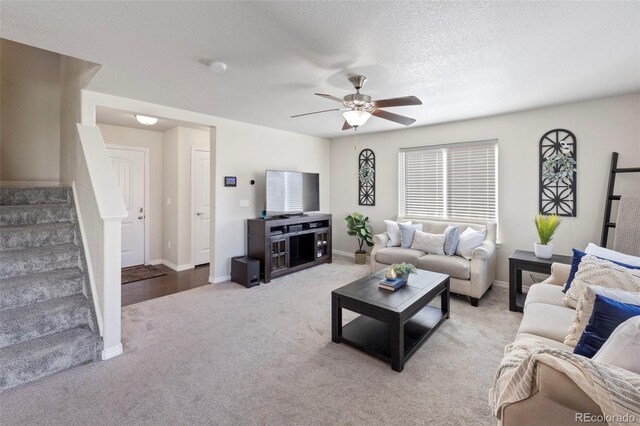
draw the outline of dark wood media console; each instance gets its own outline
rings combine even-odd
[[[332,218],[331,214],[311,214],[303,216],[287,218],[253,219],[248,219],[248,256],[260,261],[260,275],[263,281],[267,283],[274,278],[324,263],[332,263],[332,246],[331,242]]]

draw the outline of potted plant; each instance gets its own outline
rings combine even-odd
[[[553,245],[550,243],[556,231],[560,224],[560,221],[556,214],[546,215],[539,214],[534,219],[534,221],[540,241],[539,243],[534,243],[534,252],[537,257],[544,259],[548,259],[552,257],[553,251]]]
[[[365,264],[367,252],[363,248],[365,242],[368,247],[373,246],[372,228],[368,223],[370,219],[357,212],[354,212],[344,219],[347,225],[347,231],[348,235],[357,237],[359,248],[355,253],[356,264]]]
[[[395,263],[390,266],[395,273],[398,278],[403,278],[406,282],[410,274],[417,274],[417,268],[413,264],[409,264],[405,262],[400,263]]]

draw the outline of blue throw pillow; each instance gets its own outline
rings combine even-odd
[[[581,262],[582,258],[588,253],[575,249],[573,249],[573,257],[570,271],[565,285],[562,293],[566,293],[568,289],[569,289]],[[624,267],[628,269],[640,269],[640,267],[626,264],[608,259],[602,258],[597,256],[593,256],[600,259],[609,261],[613,263]]]
[[[416,230],[422,230],[423,226],[422,224],[408,224],[398,223],[400,231],[401,239],[401,248],[411,248]]]
[[[459,242],[460,236],[460,227],[455,225],[450,225],[444,230],[445,240],[444,247],[444,251],[446,255],[451,256],[455,255],[456,250]]]
[[[640,306],[631,304],[624,303],[596,294],[593,310],[589,321],[574,350],[574,353],[590,358],[594,356],[603,345],[618,325],[635,316],[640,316]]]

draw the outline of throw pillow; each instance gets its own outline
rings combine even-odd
[[[387,228],[386,232],[389,238],[387,245],[387,247],[395,247],[400,246],[401,242],[400,230],[397,222],[389,220],[383,220]],[[411,221],[402,222],[403,223],[411,224]]]
[[[618,262],[630,265],[637,267],[640,267],[640,257],[633,256],[629,255],[605,248],[595,245],[597,244],[589,243],[585,251],[588,254]]]
[[[580,337],[584,331],[589,320],[592,314],[596,295],[600,295],[619,302],[636,305],[640,305],[640,293],[617,290],[590,285],[586,289],[582,297],[576,307],[573,323],[569,329],[569,333],[565,339],[564,344],[569,346],[576,347]]]
[[[640,292],[640,270],[626,268],[604,259],[599,259],[594,256],[589,255],[585,255],[581,261],[572,283],[565,295],[563,301],[568,307],[575,308],[580,300],[586,289],[590,285],[633,292]]]
[[[444,249],[444,253],[449,256],[451,256],[455,254],[459,242],[460,234],[460,227],[455,225],[449,225],[444,232],[445,238]]]
[[[410,224],[398,223],[401,239],[401,248],[411,248],[413,242],[415,231],[424,229],[422,224]]]
[[[592,359],[594,361],[619,367],[640,375],[640,316],[636,316],[627,320],[618,326],[600,349]]]
[[[416,230],[411,248],[423,251],[427,253],[444,255],[445,253],[444,248],[446,237],[444,234],[434,234],[423,232],[419,230]]]
[[[617,327],[628,319],[636,316],[640,316],[640,306],[636,305],[622,303],[600,295],[596,295],[593,312],[585,329],[579,341],[574,350],[575,354],[582,355],[589,358],[593,357],[603,345]]]
[[[573,249],[573,256],[571,268],[565,285],[562,293],[566,293],[568,289],[569,289],[581,262],[583,257],[588,253],[575,249]],[[616,261],[599,256],[594,256],[600,259],[608,260],[614,263],[630,269],[640,269],[640,267],[627,264]]]
[[[469,226],[460,236],[457,248],[456,249],[456,254],[463,257],[468,260],[471,260],[472,252],[475,248],[479,246],[484,242],[486,235],[486,229],[475,230]]]

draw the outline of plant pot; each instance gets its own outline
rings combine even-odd
[[[355,252],[355,263],[359,265],[362,265],[366,263],[366,259],[367,253],[365,252]]]
[[[398,278],[400,278],[404,280],[404,282],[408,282],[409,275],[398,275]]]
[[[534,252],[536,256],[536,257],[544,259],[549,259],[552,257],[553,253],[553,244],[549,244],[545,245],[538,243],[534,243]]]

